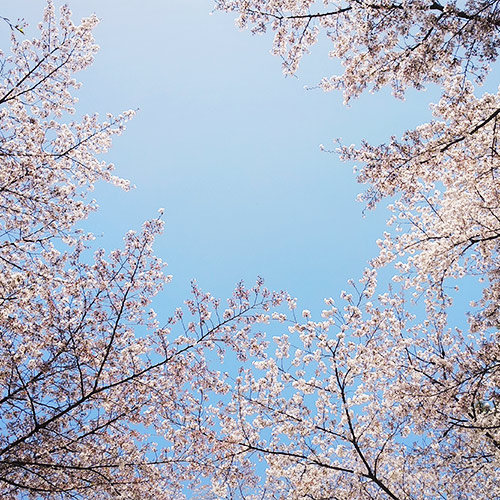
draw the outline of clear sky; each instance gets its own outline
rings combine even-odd
[[[102,20],[94,35],[101,48],[94,65],[77,77],[83,82],[78,112],[116,113],[131,108],[141,109],[123,136],[117,139],[107,158],[116,165],[116,173],[137,185],[133,192],[125,193],[111,186],[100,187],[94,191],[101,210],[86,223],[95,234],[104,234],[99,243],[109,250],[121,245],[121,236],[129,229],[138,229],[143,221],[156,216],[158,207],[165,207],[166,231],[156,244],[156,253],[169,263],[168,273],[175,277],[158,303],[171,310],[187,299],[190,280],[195,277],[202,288],[224,298],[240,278],[251,284],[259,274],[264,277],[269,288],[284,289],[299,298],[299,307],[321,311],[323,297],[337,297],[349,278],[359,278],[367,260],[377,252],[375,241],[384,229],[385,212],[381,210],[362,216],[363,205],[354,200],[361,190],[352,173],[352,166],[341,163],[335,154],[320,152],[319,144],[334,148],[333,140],[340,136],[345,144],[358,143],[363,137],[376,144],[428,120],[430,94],[411,92],[406,102],[396,101],[386,92],[363,97],[344,108],[341,94],[304,89],[336,71],[336,64],[327,58],[327,41],[313,48],[313,53],[304,59],[296,79],[282,76],[280,60],[270,55],[271,36],[253,36],[234,27],[234,17],[218,12],[210,16],[211,0],[84,0],[73,0],[68,2],[76,20],[93,12]],[[23,16],[30,26],[25,30],[28,37],[35,36],[45,2],[41,0],[3,4],[1,14],[14,20]]]

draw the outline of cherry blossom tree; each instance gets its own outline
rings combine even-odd
[[[93,114],[71,122],[78,84],[73,75],[89,66],[97,49],[92,36],[95,16],[75,25],[66,6],[58,17],[49,1],[37,40],[28,40],[14,28],[10,55],[1,54],[0,111],[0,199],[4,214],[0,222],[0,495],[4,498],[254,499],[499,499],[500,405],[498,236],[499,230],[497,131],[498,95],[477,92],[497,54],[497,2],[438,3],[430,2],[271,0],[217,0],[216,9],[238,12],[240,26],[275,31],[273,51],[283,58],[285,72],[292,73],[323,30],[333,41],[332,55],[344,64],[344,74],[323,79],[321,88],[343,90],[346,102],[366,90],[390,85],[398,98],[410,87],[440,86],[442,99],[433,106],[434,120],[380,146],[339,147],[342,158],[360,163],[359,180],[368,186],[362,198],[370,208],[391,197],[389,229],[379,241],[380,251],[349,293],[343,292],[338,304],[328,298],[321,318],[314,320],[308,310],[296,318],[297,300],[265,289],[260,279],[250,290],[239,284],[226,305],[193,284],[193,297],[162,322],[151,307],[151,301],[169,280],[162,261],[153,254],[154,239],[162,230],[161,216],[145,223],[141,231],[126,233],[123,248],[90,256],[92,235],[79,230],[80,222],[98,207],[88,196],[94,184],[102,180],[129,189],[102,158],[133,112],[103,119]],[[463,325],[452,323],[454,288],[470,277],[481,281],[481,291]],[[394,269],[394,284],[376,284],[379,268]]]
[[[302,58],[323,33],[332,41],[330,56],[341,61],[344,73],[324,78],[318,85],[325,90],[342,90],[346,102],[365,91],[390,86],[396,98],[404,98],[406,88],[440,87],[441,99],[432,106],[433,120],[381,145],[339,146],[341,158],[359,164],[358,180],[368,187],[360,197],[372,209],[383,199],[390,199],[388,230],[378,242],[380,251],[351,293],[343,292],[339,306],[330,298],[319,322],[306,310],[301,320],[275,313],[274,318],[289,327],[263,346],[261,356],[243,364],[230,389],[231,401],[221,406],[219,418],[226,443],[228,467],[255,467],[243,484],[222,478],[214,479],[214,489],[220,498],[311,499],[500,499],[500,354],[498,341],[500,290],[499,271],[500,207],[498,137],[499,93],[479,92],[498,56],[500,15],[497,1],[438,2],[425,0],[412,2],[340,0],[216,0],[216,9],[238,13],[237,25],[257,32],[274,31],[273,53],[281,57],[285,74],[294,74]],[[467,294],[472,307],[460,323],[452,303],[460,293]],[[379,268],[393,269],[393,284],[376,286]],[[478,296],[473,297],[469,288],[458,289],[467,280],[477,280]]]
[[[97,181],[106,181],[128,190],[128,182],[113,175],[113,165],[103,161],[103,155],[134,113],[130,111],[100,120],[97,115],[85,115],[78,121],[72,121],[79,84],[73,76],[90,65],[97,49],[92,36],[97,17],[88,18],[75,25],[66,6],[57,16],[52,1],[48,1],[38,39],[27,40],[19,29],[12,29],[12,53],[1,53],[0,108],[0,203],[3,213],[0,223],[0,494],[1,498],[74,499],[181,499],[188,488],[204,490],[222,447],[209,432],[212,418],[205,398],[226,392],[222,374],[208,365],[208,359],[222,360],[225,350],[242,359],[256,350],[255,339],[245,340],[252,324],[261,322],[264,311],[279,305],[286,295],[267,292],[260,280],[250,290],[239,284],[226,307],[193,284],[191,299],[186,302],[187,312],[178,309],[161,324],[150,306],[151,300],[169,280],[161,260],[153,255],[152,244],[162,229],[161,217],[145,222],[141,231],[126,233],[123,248],[107,253],[101,249],[90,255],[92,235],[79,230],[79,223],[98,207],[88,196]]]

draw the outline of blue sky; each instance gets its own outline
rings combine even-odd
[[[131,108],[140,110],[123,137],[117,139],[107,158],[116,165],[117,175],[130,179],[137,188],[127,194],[111,186],[100,186],[94,191],[101,210],[86,223],[107,250],[120,246],[122,235],[129,229],[138,229],[143,221],[156,215],[158,207],[165,207],[166,231],[157,242],[156,253],[168,262],[174,280],[157,303],[171,311],[188,297],[190,280],[195,277],[202,288],[222,297],[230,294],[234,284],[242,278],[250,285],[261,274],[270,288],[287,290],[299,299],[299,307],[320,311],[325,297],[337,297],[349,278],[359,278],[367,260],[378,251],[374,241],[383,232],[386,213],[380,209],[362,216],[363,205],[354,200],[363,187],[356,183],[351,166],[341,163],[335,154],[320,152],[319,144],[334,148],[333,140],[340,136],[345,144],[358,143],[363,137],[376,144],[430,119],[428,93],[411,92],[405,102],[394,100],[387,91],[365,96],[345,108],[340,94],[305,89],[339,68],[327,57],[328,43],[323,40],[303,62],[296,78],[286,78],[281,74],[280,60],[270,55],[271,36],[253,36],[234,27],[234,17],[220,13],[211,14],[211,0],[166,0],[120,1],[74,0],[69,3],[76,20],[93,12],[102,20],[94,35],[101,48],[93,66],[77,76],[84,84],[80,94],[79,113],[116,113]],[[41,18],[44,0],[3,5],[1,14],[14,20],[22,16],[30,24],[25,35],[36,36],[36,24]]]

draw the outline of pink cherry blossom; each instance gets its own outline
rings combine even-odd
[[[113,175],[113,166],[100,158],[134,114],[131,110],[116,116],[85,115],[79,122],[65,119],[73,110],[78,84],[74,74],[90,65],[97,49],[91,32],[98,22],[95,15],[75,25],[66,6],[56,15],[52,2],[48,1],[38,39],[28,40],[13,26],[11,55],[2,58],[0,86],[0,149],[3,163],[0,173],[0,201],[3,215],[0,224],[0,468],[0,498],[87,499],[121,498],[138,499],[182,499],[187,487],[204,489],[198,478],[209,474],[219,446],[210,429],[211,419],[204,394],[227,394],[225,377],[207,361],[216,353],[220,361],[227,350],[240,359],[257,353],[262,344],[246,336],[253,323],[266,322],[267,311],[285,300],[285,293],[273,294],[264,289],[261,279],[251,290],[240,283],[226,306],[194,285],[184,313],[179,309],[163,322],[151,307],[151,300],[170,280],[163,262],[153,254],[154,239],[162,230],[161,209],[157,219],[146,221],[140,232],[130,231],[124,236],[123,247],[110,252],[100,249],[89,256],[91,236],[78,229],[78,223],[98,206],[87,196],[97,181],[106,181],[128,190],[128,182]]]
[[[499,273],[500,209],[497,142],[500,94],[480,93],[480,86],[498,55],[498,2],[373,1],[247,0],[216,0],[216,9],[237,13],[239,26],[257,32],[274,31],[273,53],[283,58],[284,73],[293,73],[323,31],[332,41],[330,56],[341,61],[344,73],[325,77],[319,84],[324,90],[341,89],[346,102],[365,91],[390,86],[395,96],[402,98],[407,88],[423,89],[428,83],[440,86],[441,100],[432,106],[434,120],[382,145],[340,146],[341,158],[358,163],[358,180],[368,188],[359,197],[371,209],[390,197],[388,229],[378,242],[380,248],[360,282],[342,293],[339,304],[328,298],[320,321],[313,321],[306,310],[302,321],[290,319],[288,330],[276,336],[263,358],[245,363],[231,390],[232,401],[219,411],[228,448],[226,458],[231,467],[254,467],[246,482],[248,498],[291,499],[487,499],[499,497],[500,434],[498,341],[500,289]],[[483,294],[472,298],[472,312],[457,325],[453,299],[465,279],[478,281]],[[377,272],[384,267],[394,271],[392,285],[377,282]],[[244,486],[226,481],[228,489],[243,491]]]

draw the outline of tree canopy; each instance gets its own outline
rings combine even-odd
[[[94,15],[74,25],[68,6],[57,15],[49,0],[37,39],[29,40],[13,25],[11,54],[1,53],[0,112],[0,203],[3,211],[0,220],[0,492],[3,498],[260,499],[361,500],[500,499],[499,476],[500,438],[499,258],[500,220],[498,136],[499,94],[480,92],[498,55],[499,2],[372,1],[252,0],[216,0],[216,9],[237,13],[239,25],[257,32],[274,31],[273,53],[282,58],[285,74],[296,72],[301,59],[324,33],[332,42],[330,56],[342,61],[343,74],[325,77],[319,84],[325,90],[342,90],[346,103],[365,91],[390,86],[398,99],[410,88],[439,87],[441,99],[432,106],[433,120],[381,145],[338,146],[341,158],[359,163],[358,180],[367,187],[360,197],[370,209],[389,199],[388,229],[378,242],[381,251],[337,303],[328,297],[320,319],[306,310],[296,316],[297,301],[283,292],[269,292],[260,278],[251,289],[239,284],[225,304],[193,283],[191,298],[169,318],[152,310],[151,301],[169,280],[162,261],[152,253],[154,238],[163,230],[161,215],[125,235],[123,249],[91,252],[92,237],[78,226],[97,207],[87,196],[97,181],[107,181],[127,190],[128,186],[101,157],[134,114],[131,110],[102,120],[95,114],[71,121],[79,85],[74,74],[90,66],[97,49],[91,32],[98,22]],[[457,290],[466,279],[476,279],[481,292],[459,325],[450,313]],[[377,278],[383,267],[394,275],[391,284]]]

